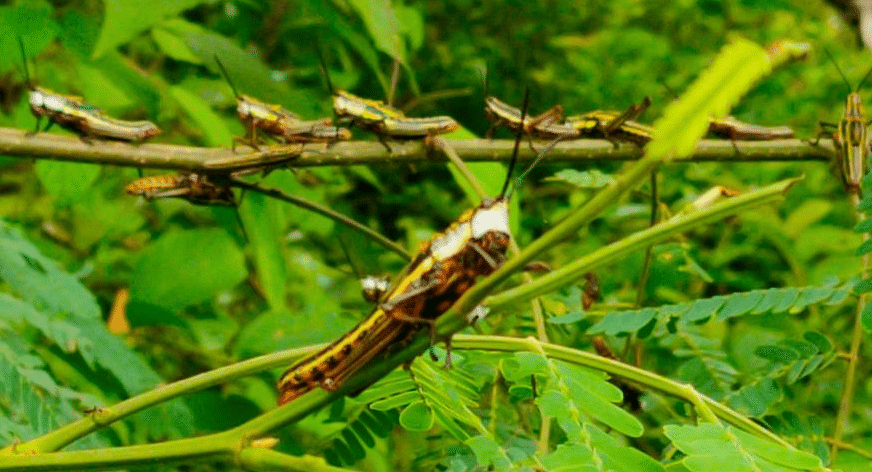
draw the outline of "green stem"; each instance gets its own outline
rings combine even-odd
[[[223,367],[157,388],[140,395],[130,398],[111,407],[99,410],[81,419],[38,438],[14,446],[14,450],[30,454],[56,451],[82,437],[107,425],[150,407],[182,395],[192,393],[233,379],[242,377],[273,368],[284,366],[297,359],[320,349],[324,345],[316,345],[303,348],[284,351],[258,357]],[[0,451],[0,455],[13,449],[11,446]]]
[[[861,348],[864,330],[862,316],[864,310],[869,300],[869,293],[863,293],[858,298],[856,309],[854,315],[854,325],[852,330],[850,350],[848,354],[848,364],[845,379],[845,383],[840,400],[833,435],[833,447],[830,459],[834,461],[839,449],[838,444],[842,443],[843,435],[850,422],[850,418],[853,407],[853,400],[857,374],[857,369],[861,356]],[[861,279],[865,280],[869,277],[870,267],[870,254],[866,253],[861,260]],[[851,193],[851,204],[856,209],[860,201],[858,193]],[[865,213],[857,212],[856,217],[857,223],[865,221],[866,217]],[[863,233],[862,238],[864,243],[870,239],[869,233]]]
[[[583,276],[584,273],[624,256],[629,252],[654,244],[699,225],[718,220],[752,207],[781,199],[783,195],[797,180],[792,179],[776,183],[749,193],[724,200],[708,208],[685,214],[680,214],[645,230],[635,233],[612,244],[598,249],[557,270],[538,278],[532,283],[519,286],[489,297],[486,304],[491,307],[503,306],[527,300],[564,286]],[[511,260],[506,265],[515,261]]]
[[[540,342],[531,337],[526,339],[498,336],[466,335],[456,335],[452,341],[453,348],[460,349],[513,352],[527,351],[536,352],[544,352],[547,357],[595,369],[677,398],[683,399],[696,406],[701,416],[709,420],[720,419],[749,433],[765,438],[782,445],[793,448],[787,442],[750,419],[727,407],[699,393],[692,387],[619,361],[602,357],[598,355],[558,345]]]

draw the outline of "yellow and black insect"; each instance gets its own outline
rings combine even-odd
[[[596,110],[579,115],[568,117],[565,124],[578,130],[579,137],[607,139],[616,145],[623,140],[643,146],[652,139],[653,128],[635,121],[650,105],[651,101],[647,95],[640,104],[633,104],[627,110],[623,112]]]
[[[862,177],[869,171],[869,144],[868,128],[872,120],[867,119],[858,91],[872,74],[871,68],[858,84],[856,88],[852,88],[848,80],[829,51],[825,49],[826,53],[838,71],[848,88],[848,93],[844,112],[838,123],[820,122],[821,130],[815,143],[819,142],[820,137],[830,133],[837,152],[837,158],[836,165],[845,186],[849,193],[859,195],[861,191],[860,185]]]
[[[92,138],[121,140],[138,143],[160,134],[160,129],[153,123],[149,121],[130,121],[111,118],[103,114],[102,110],[95,106],[85,102],[81,97],[60,94],[34,85],[31,80],[24,48],[23,40],[19,37],[19,42],[27,84],[30,91],[29,96],[29,102],[31,111],[37,119],[36,128],[31,134],[39,131],[42,118],[47,117],[48,123],[42,131],[46,131],[56,123],[62,127],[79,134],[84,141],[90,143]]]
[[[265,103],[250,96],[241,94],[237,90],[225,68],[222,62],[215,55],[215,60],[237,100],[237,115],[246,128],[246,137],[233,137],[234,143],[239,142],[258,150],[260,141],[256,132],[260,130],[266,135],[283,143],[335,142],[352,138],[350,132],[346,129],[333,126],[330,118],[307,121],[301,120],[299,116],[279,105]]]
[[[421,139],[453,131],[459,128],[457,121],[447,116],[425,117],[418,118],[408,117],[400,110],[381,101],[363,98],[342,90],[334,89],[323,55],[319,52],[322,68],[330,92],[333,97],[333,109],[338,122],[346,122],[361,129],[376,134],[380,141],[390,153],[391,149],[386,142],[387,138],[399,140],[414,139]]]
[[[515,163],[522,133],[518,133],[512,158],[504,185],[498,197],[482,201],[479,207],[465,211],[459,219],[429,241],[422,244],[417,255],[399,279],[370,314],[349,332],[323,350],[294,365],[283,374],[278,382],[279,404],[287,403],[318,386],[332,391],[339,387],[351,376],[372,360],[402,343],[425,326],[433,327],[435,319],[450,308],[479,278],[490,274],[502,265],[511,237],[509,226],[509,197],[508,188]],[[484,316],[484,310],[474,310],[467,318],[472,321]]]

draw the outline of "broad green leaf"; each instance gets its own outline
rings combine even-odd
[[[425,30],[424,19],[420,8],[413,7],[395,3],[393,6],[396,16],[404,34],[408,39],[411,50],[418,50],[423,44],[425,40]]]
[[[734,37],[731,43],[723,47],[711,65],[702,73],[681,98],[668,105],[661,118],[654,123],[654,138],[646,147],[646,154],[653,156],[664,156],[671,152],[679,156],[689,155],[695,147],[696,143],[706,132],[710,118],[723,118],[747,91],[760,79],[769,74],[773,67],[801,55],[800,49],[808,47],[791,43],[779,43],[767,51],[749,40]]]
[[[409,431],[427,431],[434,425],[434,418],[432,410],[422,401],[419,401],[406,406],[400,414],[400,424]]]
[[[232,288],[246,277],[247,271],[243,254],[233,241],[224,231],[217,229],[196,229],[187,231],[173,230],[165,233],[142,252],[134,270],[135,275],[130,288],[132,300],[169,308],[180,308],[205,301],[216,296],[218,292]]]
[[[90,192],[90,188],[100,175],[101,169],[100,165],[95,165],[49,160],[41,160],[36,163],[35,168],[36,173],[47,192],[58,200],[60,204],[66,205],[84,197]]]
[[[0,6],[0,73],[13,69],[20,78],[24,79],[24,72],[18,38],[21,37],[24,44],[25,53],[28,58],[32,58],[54,40],[58,29],[57,25],[52,19],[54,15],[53,9],[48,2],[30,2],[14,6]],[[35,82],[37,77],[32,64],[29,64],[30,73]]]
[[[152,37],[160,50],[165,54],[178,61],[188,62],[194,64],[203,64],[202,59],[194,53],[182,37],[175,33],[162,28],[153,28],[151,32]]]
[[[281,233],[284,229],[284,223],[281,212],[280,203],[259,193],[250,192],[239,207],[240,216],[243,222],[248,240],[252,249],[257,277],[268,303],[273,310],[285,311],[287,294],[285,284],[288,277],[287,272],[286,258],[275,235]]]
[[[67,313],[81,319],[99,319],[100,310],[95,298],[76,278],[58,268],[55,262],[48,259],[34,246],[24,238],[19,230],[0,219],[0,278],[25,301],[31,304],[37,309],[48,314]]]
[[[243,327],[238,336],[234,348],[234,354],[239,357],[245,358],[285,349],[294,348],[329,341],[337,338],[353,326],[354,322],[346,317],[341,317],[335,313],[329,313],[318,319],[308,316],[303,316],[297,313],[277,312],[271,310],[257,316]]]
[[[206,103],[198,97],[180,86],[171,86],[169,89],[170,95],[175,99],[178,104],[200,128],[203,134],[203,140],[205,145],[214,147],[221,146],[227,146],[231,141],[232,135],[225,121]]]
[[[203,0],[156,0],[145,2],[134,0],[104,0],[105,10],[103,26],[91,57],[97,58],[134,38],[140,33],[149,29],[156,24],[169,17],[175,16],[184,11],[203,2]]]
[[[402,63],[407,63],[406,52],[400,33],[402,28],[390,0],[350,0],[349,3],[360,15],[376,47],[383,52]]]

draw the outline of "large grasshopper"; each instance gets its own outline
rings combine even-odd
[[[502,265],[510,240],[508,205],[510,195],[507,191],[516,159],[522,133],[518,133],[512,159],[503,188],[496,199],[486,199],[476,208],[468,210],[446,229],[421,246],[417,255],[394,286],[385,293],[369,316],[350,331],[321,351],[295,364],[282,375],[278,383],[279,404],[287,403],[318,386],[333,391],[364,366],[402,343],[425,326],[433,326],[434,320],[451,307],[479,278],[490,274]],[[476,310],[467,317],[471,320],[482,317],[481,310]]]
[[[27,84],[30,91],[29,98],[30,110],[37,119],[35,129],[30,135],[40,131],[41,119],[46,116],[48,123],[42,131],[47,131],[56,123],[62,127],[78,134],[84,142],[91,143],[93,138],[122,140],[132,142],[140,142],[160,134],[160,129],[153,123],[149,121],[129,121],[116,119],[106,116],[101,109],[84,101],[81,97],[60,94],[32,84],[25,53],[23,41],[19,36],[19,45],[22,57]]]

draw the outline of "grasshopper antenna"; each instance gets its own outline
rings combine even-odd
[[[319,60],[323,74],[327,83],[328,89],[330,94],[335,96],[335,91],[327,66],[323,50],[319,41],[316,46]]]
[[[19,35],[18,38],[19,48],[21,53],[27,85],[30,90],[34,90],[34,87],[30,77],[29,70],[27,62],[27,58],[25,52],[24,44],[22,36]]]
[[[222,74],[229,85],[235,96],[238,99],[240,95],[237,90],[222,62],[219,59],[217,54],[214,54],[214,58],[222,73]]]
[[[512,157],[509,166],[506,179],[499,195],[499,199],[506,197],[514,168],[516,164],[521,140],[524,134],[523,129],[518,131],[514,145]],[[529,86],[525,90],[521,113],[521,123],[525,121],[529,100]]]
[[[851,87],[850,83],[845,75],[841,69],[838,65],[835,59],[828,49],[824,47],[824,51],[836,68],[849,90],[849,94],[854,92],[853,88]],[[872,73],[872,70],[869,71]],[[864,79],[865,82],[865,76]]]
[[[870,68],[870,69],[860,82],[858,83],[857,87],[857,91],[859,91],[859,90],[869,77],[872,76],[872,68]]]

